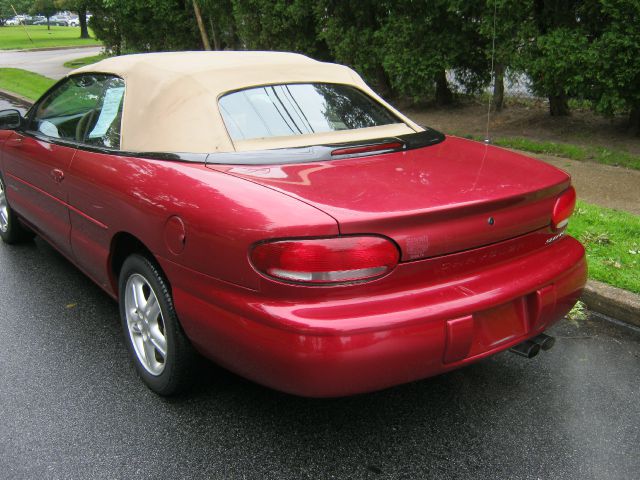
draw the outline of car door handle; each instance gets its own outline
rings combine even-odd
[[[64,173],[62,170],[58,169],[54,169],[52,170],[51,171],[51,176],[56,183],[61,183],[64,178]]]
[[[5,146],[10,147],[19,147],[22,145],[23,139],[22,137],[14,137],[9,139],[5,142]]]

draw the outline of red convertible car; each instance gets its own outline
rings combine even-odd
[[[57,83],[34,104],[24,118],[14,110],[0,112],[0,236],[10,244],[41,235],[119,303],[125,337],[139,375],[156,393],[168,395],[187,387],[199,353],[260,384],[303,396],[341,396],[380,389],[453,370],[509,348],[530,357],[553,341],[542,332],[568,312],[578,298],[587,278],[584,249],[564,232],[575,205],[575,192],[566,173],[532,158],[484,144],[445,135],[416,124],[378,97],[352,69],[294,54],[267,52],[183,52],[133,55],[107,59],[75,71]]]

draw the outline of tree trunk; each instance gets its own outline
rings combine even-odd
[[[503,64],[497,63],[495,66],[495,73],[493,93],[493,101],[494,111],[499,112],[503,110],[504,104],[504,78],[505,68]]]
[[[378,65],[376,68],[376,80],[378,91],[383,98],[389,98],[392,94],[392,89],[389,78],[387,74],[382,65]]]
[[[80,30],[80,38],[85,39],[90,38],[88,31],[86,13],[87,15],[87,8],[86,4],[82,3],[78,9],[78,14]]]
[[[446,72],[443,70],[436,75],[436,87],[435,100],[437,105],[441,106],[450,105],[453,100],[453,95],[449,87],[446,76]]]
[[[218,51],[222,49],[219,35],[218,35],[213,22],[213,20],[210,16],[209,21],[214,45],[214,49]]]
[[[629,115],[629,126],[628,130],[630,134],[640,136],[640,104],[635,104],[632,108]]]
[[[50,30],[50,17],[47,17],[47,29]]]
[[[564,94],[559,94],[561,95],[549,96],[550,116],[569,116],[570,112],[568,104],[568,100]]]
[[[211,48],[208,36],[201,14],[199,6],[196,0],[192,0],[194,11],[198,26],[201,36],[204,50],[211,50]]]
[[[122,33],[116,25],[115,33],[114,37],[118,40],[111,46],[111,50],[116,56],[120,56],[122,53],[122,44],[124,40],[123,37]]]
[[[230,45],[232,50],[237,50],[244,49],[243,45],[241,45],[241,42],[236,32],[236,29],[234,24],[235,20],[230,23],[229,27],[229,31]]]

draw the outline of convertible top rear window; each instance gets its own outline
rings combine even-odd
[[[303,135],[366,128],[393,124],[404,123],[382,105],[358,89],[347,85],[320,83],[311,84],[290,84],[272,85],[245,89],[227,94],[220,98],[219,107],[227,129],[233,141],[273,137]]]

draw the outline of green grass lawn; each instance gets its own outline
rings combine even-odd
[[[55,83],[55,80],[49,78],[35,73],[20,69],[10,68],[0,68],[0,89],[16,93],[32,100],[36,100],[51,86]]]
[[[86,39],[80,39],[80,29],[76,27],[66,27],[52,26],[49,31],[46,25],[28,25],[26,28],[33,41],[32,43],[28,37],[23,26],[8,26],[0,27],[0,50],[41,48],[48,47],[60,47],[90,45],[99,45],[102,43],[94,38]]]
[[[640,293],[640,217],[632,214],[602,207],[578,201],[577,208],[569,224],[568,233],[581,241],[586,246],[589,269],[589,277],[636,293]]]
[[[64,66],[68,68],[78,68],[95,63],[108,57],[108,55],[104,54],[100,54],[100,55],[84,57],[72,60],[64,63]]]
[[[606,148],[593,146],[587,147],[570,144],[540,141],[521,138],[498,138],[493,141],[494,144],[505,147],[536,153],[548,154],[580,161],[589,160],[600,163],[618,166],[640,170],[640,156],[630,154],[630,153],[612,150]]]
[[[511,138],[500,138],[492,139],[492,144],[503,147],[534,153],[546,154],[581,161],[589,160],[599,163],[640,170],[640,156],[620,151],[613,150],[601,147],[591,146],[588,147],[579,145],[533,140],[525,138],[509,137]],[[471,139],[479,141],[485,140],[479,136],[473,135],[458,135]]]

